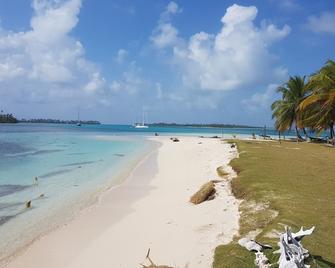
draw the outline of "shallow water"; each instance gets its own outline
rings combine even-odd
[[[99,191],[118,183],[121,177],[137,163],[141,157],[152,149],[152,144],[140,136],[125,136],[119,137],[100,132],[71,130],[60,127],[52,127],[53,131],[43,128],[35,128],[35,126],[8,126],[0,127],[0,258],[14,251],[18,248],[31,241],[39,235],[62,223],[61,218],[68,218],[81,208],[90,203]],[[31,207],[26,208],[28,200]]]

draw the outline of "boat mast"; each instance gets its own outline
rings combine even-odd
[[[145,120],[144,118],[145,114],[144,115],[144,110],[142,110],[142,126],[146,125],[144,124]]]

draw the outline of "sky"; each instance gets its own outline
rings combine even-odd
[[[272,102],[280,97],[275,89],[294,75],[308,76],[319,69],[328,59],[335,59],[335,0],[245,0],[237,1],[215,0],[177,0],[173,1],[151,0],[0,0],[0,109],[21,118],[42,118],[75,119],[79,109],[82,120],[98,120],[104,123],[129,124],[140,121],[144,109],[149,122],[212,123],[243,124],[261,126],[265,124],[273,125],[270,106]]]

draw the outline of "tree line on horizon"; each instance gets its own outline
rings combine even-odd
[[[1,111],[0,116],[0,123],[16,123],[19,121],[12,115],[14,114],[4,114],[3,111]]]
[[[328,138],[334,141],[335,131],[334,133],[335,111],[335,62],[332,60],[328,60],[321,69],[308,77],[304,76],[293,76],[285,83],[277,88],[277,92],[281,93],[282,97],[271,105],[271,108],[273,112],[272,116],[275,120],[275,128],[280,132],[284,132],[292,129],[293,125],[295,128],[297,139],[302,140],[301,131],[304,133],[305,137],[308,137],[307,129],[318,134],[325,131],[329,131]]]

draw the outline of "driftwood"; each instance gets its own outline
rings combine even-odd
[[[201,187],[190,199],[190,202],[197,205],[205,201],[211,200],[215,198],[216,188],[215,190],[215,185],[214,181],[210,181],[201,186],[203,187]]]
[[[154,263],[151,259],[149,255],[150,255],[150,249],[149,247],[146,257],[146,259],[149,260],[150,264],[151,265],[147,266],[142,264],[140,265],[144,268],[174,268],[169,266],[163,265],[158,265],[154,264]]]
[[[303,262],[309,257],[308,250],[302,246],[301,241],[304,237],[313,233],[315,226],[309,229],[304,231],[302,227],[297,233],[292,233],[290,228],[286,227],[285,233],[280,235],[280,241],[278,244],[280,248],[276,253],[280,253],[279,264],[279,268],[304,268],[311,267]]]
[[[261,268],[267,268],[271,267],[271,265],[268,259],[263,252],[264,249],[269,249],[273,248],[269,245],[261,244],[253,240],[247,238],[243,238],[238,241],[238,242],[241,246],[246,248],[247,250],[255,252],[255,265],[256,265]]]
[[[281,254],[278,263],[280,268],[307,268],[311,266],[305,264],[305,261],[309,256],[308,250],[302,246],[301,241],[304,237],[313,233],[314,227],[304,231],[302,227],[297,233],[292,233],[290,228],[286,227],[284,233],[280,235],[280,242],[278,242],[280,249],[274,253]],[[271,248],[271,246],[267,245],[263,245],[253,240],[246,238],[242,238],[237,242],[242,246],[246,248],[247,250],[255,252],[255,263],[258,267],[263,268],[267,268],[272,266],[269,261],[263,252],[264,249]]]

